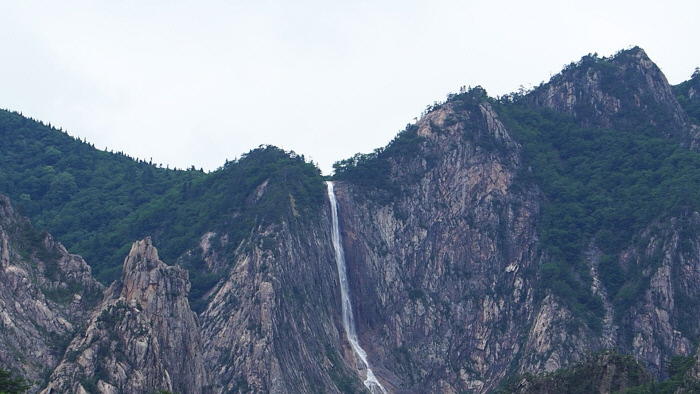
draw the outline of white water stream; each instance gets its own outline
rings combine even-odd
[[[356,358],[356,365],[361,372],[363,368],[366,374],[364,384],[373,394],[388,393],[385,389],[379,382],[371,369],[367,359],[367,354],[360,345],[357,337],[351,303],[349,295],[349,287],[347,277],[347,272],[339,227],[337,201],[334,192],[334,183],[329,181],[327,185],[328,196],[331,204],[332,220],[332,239],[336,260],[341,290],[342,316],[343,326]]]

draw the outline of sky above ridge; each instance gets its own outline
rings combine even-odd
[[[58,2],[32,1],[0,2],[0,40],[3,50],[0,65],[0,107],[49,123],[102,148],[173,167],[212,170],[262,144],[271,144],[301,154],[317,163],[325,174],[330,174],[333,162],[386,145],[406,124],[414,121],[427,106],[466,86],[481,85],[493,97],[537,85],[588,53],[608,56],[634,45],[641,46],[673,85],[685,81],[699,65],[700,1],[561,1],[280,1],[67,1]]]

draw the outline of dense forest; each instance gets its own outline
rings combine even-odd
[[[96,149],[93,145],[70,136],[61,130],[8,111],[0,111],[0,191],[10,197],[17,209],[30,218],[36,228],[48,230],[72,252],[81,254],[93,267],[94,273],[106,282],[114,278],[102,274],[103,268],[121,264],[117,261],[106,261],[115,254],[114,247],[122,249],[133,240],[124,238],[112,242],[108,229],[146,203],[151,201],[175,187],[204,177],[203,172],[191,170],[186,171],[172,170],[131,158],[120,152],[115,153]]]
[[[207,174],[192,167],[187,170],[171,169],[131,158],[120,152],[114,153],[100,150],[55,128],[8,111],[0,111],[0,192],[9,196],[19,211],[29,217],[36,228],[48,230],[73,253],[80,254],[90,264],[97,279],[108,285],[120,275],[122,263],[133,241],[150,235],[158,245],[163,259],[173,263],[188,250],[196,247],[198,238],[208,231],[225,230],[231,237],[229,247],[235,249],[240,241],[254,226],[274,222],[284,215],[304,214],[313,215],[309,207],[318,206],[325,195],[321,171],[302,156],[270,146],[262,146],[226,163],[218,170]],[[182,262],[191,272],[193,303],[213,282],[215,275],[196,268],[201,263],[194,258]],[[261,200],[253,204],[245,199],[266,180],[271,185]]]

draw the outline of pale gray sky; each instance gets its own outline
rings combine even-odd
[[[194,165],[209,171],[261,144],[272,144],[312,158],[327,175],[333,162],[385,145],[429,105],[463,86],[483,86],[492,97],[539,84],[585,54],[596,52],[606,56],[633,45],[642,46],[674,85],[687,79],[699,64],[700,0],[483,1],[395,1],[270,1],[0,1],[0,106],[60,127],[96,145],[180,169]]]

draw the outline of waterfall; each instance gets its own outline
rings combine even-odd
[[[340,233],[338,217],[337,201],[334,192],[334,182],[327,181],[327,188],[328,195],[331,206],[332,220],[332,239],[341,289],[342,318],[344,330],[356,357],[356,363],[359,370],[365,369],[366,374],[364,385],[374,394],[383,393],[387,393],[384,387],[379,383],[369,365],[366,352],[360,345],[356,334],[351,302],[349,295],[349,288],[344,253]]]

